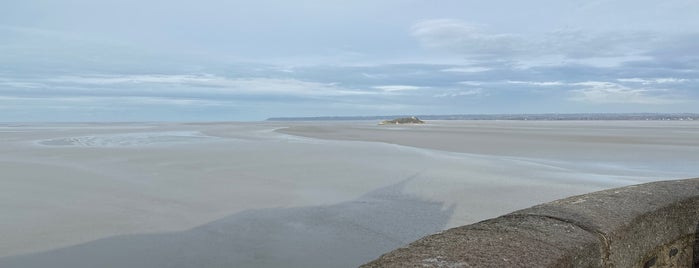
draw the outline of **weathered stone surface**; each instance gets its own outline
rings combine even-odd
[[[647,254],[662,245],[668,244],[689,235],[694,234],[699,220],[699,179],[658,182],[607,190],[568,198],[541,205],[512,213],[516,215],[535,215],[546,216],[565,220],[602,235],[608,244],[608,265],[614,267],[639,267],[638,262],[644,262]]]
[[[696,235],[699,221],[699,178],[685,180],[657,182],[607,190],[563,199],[522,210],[497,218],[466,226],[459,227],[420,239],[407,247],[393,251],[364,266],[367,267],[688,267],[697,261],[698,248]]]
[[[559,266],[569,263],[578,263],[585,266],[594,267],[601,267],[599,261],[602,250],[597,243],[598,239],[596,235],[590,233],[572,224],[545,217],[533,216],[508,215],[471,225],[454,228],[439,234],[426,237],[411,244],[406,248],[402,248],[383,256],[377,260],[362,267],[524,267],[538,267]]]

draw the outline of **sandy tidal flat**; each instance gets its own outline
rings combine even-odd
[[[427,234],[492,217],[546,201],[602,189],[657,180],[699,177],[699,125],[695,122],[651,122],[629,121],[585,122],[464,121],[435,121],[413,126],[377,126],[375,122],[285,122],[186,124],[106,124],[2,125],[0,133],[0,267],[353,267]]]

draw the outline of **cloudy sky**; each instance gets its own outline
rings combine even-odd
[[[374,0],[201,0],[195,1],[173,0],[3,0],[0,4],[0,121],[137,121],[262,120],[268,117],[358,115],[626,112],[699,112],[699,2],[695,0],[570,0],[566,1]]]

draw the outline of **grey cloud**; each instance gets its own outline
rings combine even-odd
[[[430,48],[444,49],[475,56],[502,55],[524,53],[527,49],[523,47],[524,43],[520,36],[509,34],[503,34],[487,33],[475,26],[473,26],[459,20],[449,19],[437,19],[433,20],[427,20],[419,22],[412,26],[411,33],[423,45]]]
[[[674,96],[666,96],[667,90],[650,89],[640,88],[630,88],[617,84],[605,82],[601,83],[580,83],[586,87],[581,89],[573,90],[571,100],[602,104],[640,104],[661,105],[685,102],[686,100],[678,98]]]
[[[558,61],[568,59],[620,58],[621,62],[630,57],[650,56],[655,57],[669,54],[676,55],[681,54],[687,57],[699,57],[699,50],[695,44],[699,41],[699,35],[695,33],[674,34],[642,31],[621,31],[617,30],[597,31],[587,31],[571,29],[561,29],[542,34],[532,33],[524,34],[502,33],[486,31],[483,26],[473,25],[460,20],[450,19],[436,19],[417,22],[411,29],[411,33],[423,46],[433,49],[445,50],[477,58],[500,57],[508,57],[521,60],[526,59],[531,60],[535,58],[560,56],[552,59]]]
[[[579,30],[558,30],[546,35],[541,42],[533,42],[540,50],[537,54],[557,54],[572,58],[618,57],[624,57],[636,55],[643,55],[659,44],[661,37],[651,33],[645,32],[627,32],[615,31],[596,33]]]
[[[657,42],[659,45],[654,47],[648,54],[656,58],[668,58],[676,60],[690,60],[694,61],[699,60],[699,46],[696,45],[699,43],[699,32],[691,32],[693,33],[677,34],[673,34],[666,38]]]

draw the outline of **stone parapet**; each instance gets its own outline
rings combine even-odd
[[[699,264],[699,246],[696,238],[699,219],[699,178],[693,179],[655,182],[606,190],[567,198],[543,204],[477,223],[452,229],[420,239],[407,246],[386,254],[362,267],[694,267]]]

